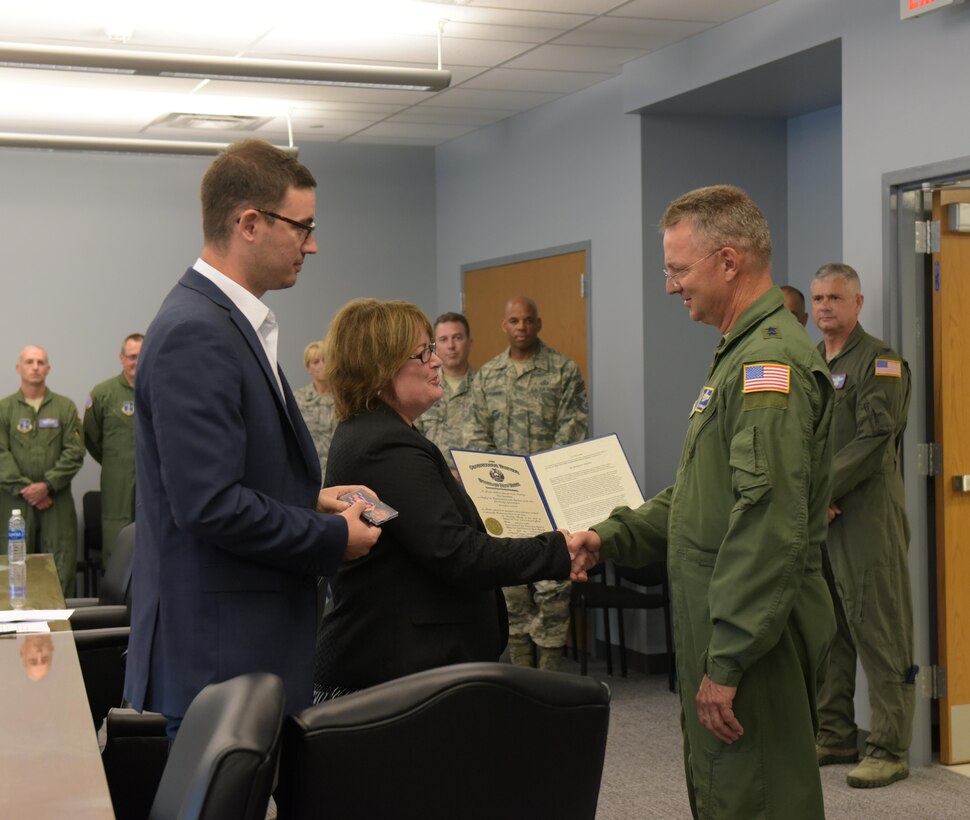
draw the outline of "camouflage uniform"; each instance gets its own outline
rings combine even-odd
[[[93,387],[86,406],[83,423],[84,440],[87,450],[101,466],[102,563],[106,566],[110,559],[117,536],[121,529],[135,519],[135,500],[134,387],[128,383],[122,373]]]
[[[836,584],[848,624],[840,626],[833,648],[829,674],[819,696],[820,746],[855,749],[857,740],[853,703],[858,652],[868,682],[872,719],[866,754],[875,758],[904,759],[910,744],[915,694],[911,671],[913,660],[913,620],[908,559],[909,528],[906,517],[900,451],[910,398],[909,366],[891,348],[856,325],[842,349],[829,363],[836,395],[833,423],[833,499],[842,511],[829,525],[828,547]],[[824,355],[824,342],[818,348]]]
[[[450,453],[452,447],[460,448],[465,446],[463,437],[472,412],[472,399],[471,384],[476,371],[470,367],[456,387],[452,389],[450,381],[441,373],[441,381],[444,396],[417,419],[414,426],[438,447],[450,468],[454,470],[455,466]]]
[[[831,595],[822,574],[822,558],[832,486],[830,430],[834,397],[827,369],[797,319],[785,309],[781,290],[773,287],[745,310],[717,347],[713,363],[694,404],[674,485],[635,510],[618,507],[605,522],[593,526],[603,542],[602,557],[632,567],[666,559],[670,582],[688,790],[695,818],[777,818],[813,820],[825,816],[815,747],[817,686],[824,673],[835,624]],[[738,687],[732,707],[745,733],[729,746],[699,723],[695,697],[705,674],[716,684]],[[758,374],[745,368],[773,363],[785,368],[785,386],[748,382]]]
[[[315,445],[321,468],[321,477],[325,476],[327,459],[331,441],[336,424],[334,402],[332,393],[321,394],[317,392],[312,383],[294,391],[294,397]]]
[[[77,569],[77,523],[75,506],[71,491],[71,481],[83,464],[84,452],[77,409],[70,399],[47,390],[38,411],[26,402],[22,390],[0,400],[0,520],[8,521],[13,509],[20,508],[26,521],[28,553],[53,553],[64,594],[68,597],[74,594]],[[48,481],[53,489],[53,505],[40,512],[18,494],[28,485],[40,481]]]
[[[527,455],[583,440],[588,433],[588,412],[585,388],[579,367],[570,359],[540,342],[533,356],[525,362],[515,363],[507,350],[482,366],[472,383],[472,412],[463,436],[466,446],[471,449]],[[540,666],[557,669],[559,652],[565,644],[570,612],[570,582],[540,581],[532,585],[504,588],[509,614],[510,646],[515,663],[525,663],[531,655],[530,639],[540,650]]]

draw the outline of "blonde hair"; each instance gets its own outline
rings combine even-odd
[[[324,343],[325,371],[334,399],[337,418],[345,419],[366,410],[374,409],[382,395],[394,399],[392,380],[410,357],[423,329],[432,339],[433,329],[424,313],[414,304],[403,301],[384,301],[372,299],[359,299],[346,304],[334,317]]]
[[[768,223],[761,210],[742,189],[728,185],[718,185],[700,188],[686,193],[671,202],[658,224],[661,232],[687,219],[696,233],[710,241],[713,246],[732,247],[747,252],[764,265],[770,265],[772,256],[772,247]]]
[[[309,366],[311,361],[315,358],[323,357],[324,353],[324,340],[315,340],[317,341],[312,341],[305,347],[303,355],[304,365],[307,369]]]

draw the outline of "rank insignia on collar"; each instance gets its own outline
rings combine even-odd
[[[847,377],[847,373],[832,373],[832,381],[833,387],[837,390],[842,390],[845,384]]]
[[[135,410],[134,402],[131,400],[127,400],[122,403],[121,407],[121,411],[124,415],[128,416],[132,416],[134,414]]]
[[[691,416],[695,413],[702,413],[708,407],[713,395],[714,388],[709,386],[704,386],[700,392],[692,407]]]
[[[33,429],[33,425],[31,419],[27,418],[22,418],[18,420],[17,428],[20,432],[24,433],[28,433]]]

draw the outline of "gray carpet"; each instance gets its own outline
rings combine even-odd
[[[666,676],[631,672],[628,678],[606,676],[603,662],[591,662],[590,675],[609,684],[613,694],[609,738],[596,820],[677,820],[691,817],[684,782],[678,696],[667,691]],[[827,820],[967,820],[970,816],[970,779],[937,765],[912,770],[908,779],[882,789],[864,790],[850,788],[845,781],[850,765],[823,767],[822,778]],[[564,660],[562,672],[578,672],[578,665]]]

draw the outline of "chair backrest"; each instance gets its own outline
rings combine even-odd
[[[168,758],[150,813],[153,820],[264,820],[272,788],[278,757],[285,698],[282,680],[268,673],[249,673],[205,688],[195,697],[185,715]]]
[[[667,581],[666,562],[655,562],[641,567],[636,568],[614,565],[614,570],[617,578],[645,587],[663,586],[662,594],[666,596]]]
[[[125,654],[127,650],[130,630],[128,626],[80,630],[73,633],[80,666],[95,727],[99,727],[111,708],[122,704],[125,672]]]
[[[82,497],[83,537],[83,555],[86,560],[91,559],[91,553],[95,552],[100,555],[102,547],[101,496],[100,491],[92,490],[84,493]]]
[[[130,605],[131,581],[135,541],[135,529],[136,523],[132,522],[121,529],[116,539],[114,549],[105,571],[104,576],[100,584],[98,602],[103,605]]]
[[[287,718],[284,727],[277,805],[279,818],[441,818],[554,817],[558,820],[595,817],[608,728],[610,692],[606,685],[590,679],[496,663],[472,663],[424,671],[324,703]]]
[[[105,725],[102,759],[115,817],[119,820],[144,820],[148,815],[168,758],[169,742],[166,731],[167,721],[162,715],[150,712],[139,713],[132,709],[112,708],[108,713]]]

